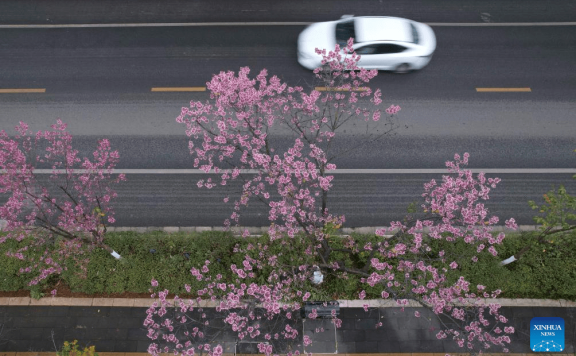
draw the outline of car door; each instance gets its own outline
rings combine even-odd
[[[399,44],[391,43],[383,43],[379,44],[376,50],[376,54],[373,61],[374,63],[372,68],[384,70],[393,70],[398,66],[404,63],[410,64],[411,62],[407,56],[408,48]]]
[[[356,53],[361,56],[358,66],[363,68],[370,69],[390,70],[394,69],[399,65],[403,63],[411,63],[405,61],[408,48],[404,46],[392,43],[373,43],[371,44],[361,45],[356,48]]]
[[[365,45],[361,45],[356,48],[355,49],[356,54],[360,55],[361,57],[358,63],[358,67],[368,69],[375,69],[380,61],[377,57],[379,57],[378,53],[378,44],[367,44]]]

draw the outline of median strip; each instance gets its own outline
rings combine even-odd
[[[153,87],[152,89],[151,87],[151,92],[202,92],[206,91],[206,87]]]
[[[4,89],[0,89],[0,93],[43,93],[47,92],[45,88],[8,88]]]
[[[477,93],[478,92],[531,92],[531,88],[476,88]]]

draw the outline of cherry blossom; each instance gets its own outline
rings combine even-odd
[[[484,203],[500,180],[460,168],[468,163],[469,154],[455,155],[453,161],[445,162],[448,172],[440,183],[435,180],[425,183],[420,217],[390,222],[390,227],[377,230],[378,242],[360,244],[352,237],[343,237],[344,248],[333,246],[334,233],[345,224],[345,217],[328,210],[328,196],[334,177],[328,172],[337,168],[333,158],[346,152],[336,152],[332,143],[343,126],[361,124],[367,125],[365,143],[373,142],[391,131],[391,120],[381,120],[383,114],[394,115],[401,109],[395,105],[383,110],[380,90],[372,91],[368,85],[377,73],[356,67],[359,56],[354,53],[351,39],[345,49],[337,46],[334,51],[316,50],[323,55],[322,67],[313,71],[324,89],[307,92],[301,87],[290,87],[275,76],[269,78],[265,69],[252,79],[246,66],[238,72],[220,72],[207,85],[212,99],[204,103],[193,101],[182,110],[177,122],[185,124],[194,166],[220,177],[215,182],[210,178],[198,180],[198,187],[211,189],[237,179],[243,179],[242,191],[233,204],[232,213],[225,225],[240,224],[241,210],[252,200],[263,201],[269,209],[269,240],[262,246],[236,247],[233,252],[247,257],[241,264],[229,266],[235,280],[225,282],[211,276],[207,263],[191,269],[192,277],[206,286],[200,290],[188,290],[198,295],[198,299],[166,301],[167,291],[159,292],[160,302],[149,308],[145,324],[154,343],[148,349],[154,356],[164,351],[190,355],[202,349],[212,355],[215,349],[202,346],[205,342],[219,343],[205,331],[182,336],[179,330],[189,330],[191,317],[182,322],[185,313],[201,306],[205,299],[215,303],[215,311],[240,340],[258,341],[258,350],[268,355],[285,351],[290,355],[302,352],[312,340],[299,334],[297,324],[302,307],[321,286],[312,284],[314,272],[320,272],[327,277],[346,279],[353,274],[361,279],[358,299],[368,299],[368,295],[393,300],[403,311],[412,299],[439,317],[451,319],[457,327],[447,327],[435,333],[438,339],[451,339],[466,351],[479,351],[499,345],[505,353],[514,329],[506,326],[507,319],[498,313],[499,304],[484,305],[483,298],[496,298],[502,291],[487,292],[483,286],[474,287],[462,276],[452,283],[448,282],[446,271],[458,271],[462,262],[444,251],[434,252],[430,243],[440,240],[448,244],[462,241],[470,246],[471,260],[475,262],[482,253],[495,255],[505,236],[503,232],[494,237],[491,233],[500,218],[490,215]],[[272,246],[294,247],[296,243],[304,249],[287,265],[281,263]],[[335,258],[337,251],[369,261],[361,268]],[[265,320],[274,320],[279,329],[271,330],[262,326]],[[278,135],[293,139],[288,146],[278,145]],[[295,342],[291,352],[283,349],[281,342]],[[343,321],[333,314],[330,321],[340,328]],[[518,227],[512,218],[505,222],[508,228]],[[318,310],[314,309],[305,317],[318,318]],[[372,309],[366,302],[363,309]]]
[[[110,203],[118,196],[112,187],[126,178],[121,174],[114,177],[112,172],[119,159],[119,153],[111,149],[110,142],[105,139],[100,140],[92,158],[79,158],[78,151],[72,148],[72,137],[66,130],[66,125],[59,119],[50,131],[30,132],[27,124],[22,122],[16,127],[17,135],[10,137],[4,130],[0,132],[0,168],[5,173],[0,176],[0,193],[9,193],[8,201],[0,208],[0,218],[8,221],[5,230],[9,233],[0,239],[0,243],[13,239],[20,241],[30,237],[33,241],[17,251],[11,251],[6,254],[17,258],[28,260],[31,265],[19,272],[33,274],[28,285],[35,285],[52,275],[61,273],[65,268],[64,261],[68,259],[75,261],[85,273],[88,260],[87,252],[94,248],[103,248],[118,258],[121,257],[103,242],[107,225],[115,222],[113,210]],[[34,173],[39,166],[53,169],[47,182]],[[39,259],[34,259],[27,253],[33,250],[41,251],[42,255]]]

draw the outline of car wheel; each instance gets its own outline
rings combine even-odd
[[[395,73],[402,74],[408,73],[410,69],[410,67],[408,64],[404,63],[396,67],[396,68],[394,71]]]
[[[325,73],[330,73],[332,72],[331,68],[329,64],[325,64],[320,67],[322,72]]]

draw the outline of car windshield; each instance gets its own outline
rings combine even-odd
[[[415,44],[419,44],[419,35],[417,30],[413,23],[410,24],[411,28],[413,37],[413,41]]]
[[[336,41],[341,47],[345,47],[349,38],[355,38],[354,22],[351,18],[351,20],[343,22],[337,23],[336,28]]]

